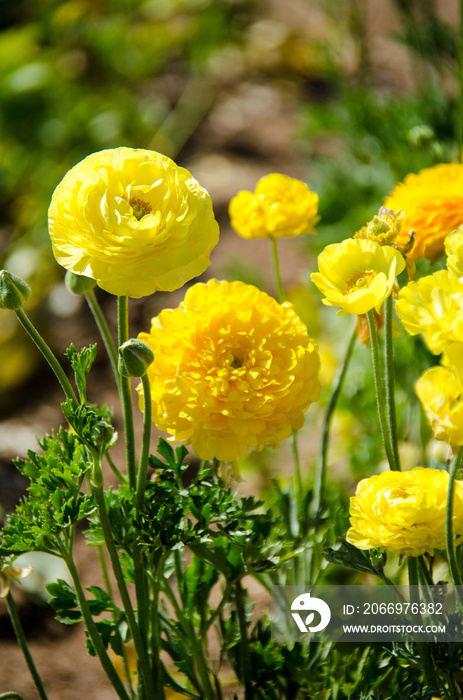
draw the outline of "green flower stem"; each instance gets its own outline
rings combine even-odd
[[[137,481],[136,502],[136,509],[138,513],[143,505],[143,501],[145,490],[150,449],[152,418],[152,408],[150,382],[147,373],[141,379],[143,390],[143,435]]]
[[[425,679],[428,688],[439,689],[440,685],[433,663],[430,651],[430,645],[426,642],[416,642],[424,673]],[[417,558],[409,556],[408,559],[409,584],[410,588],[410,603],[419,603],[419,593],[417,588],[419,584],[418,573],[418,565]]]
[[[121,473],[115,464],[110,455],[108,451],[105,454],[106,459],[111,469],[115,475],[121,483],[127,483],[127,477]]]
[[[27,665],[41,700],[48,700],[42,681],[32,658],[22,627],[14,599],[10,590],[5,598],[11,622],[19,645],[22,651]],[[5,694],[5,697],[15,697],[14,693]]]
[[[24,700],[23,696],[17,693],[13,692],[8,692],[0,694],[0,700]]]
[[[112,599],[114,599],[112,587],[110,580],[103,547],[99,544],[98,549],[98,556],[101,570],[106,591]],[[134,694],[128,660],[125,646],[120,633],[118,629],[117,633],[119,638],[122,650],[122,654],[124,669],[126,675],[130,693],[133,698]],[[113,614],[113,620],[115,620],[115,614]]]
[[[252,700],[253,694],[251,680],[252,676],[250,655],[248,634],[246,618],[245,603],[245,593],[239,578],[235,585],[235,598],[237,610],[240,633],[241,665],[241,672],[244,695],[244,700]]]
[[[376,332],[374,317],[372,309],[367,314],[369,326],[372,355],[372,361],[375,387],[379,419],[382,438],[388,462],[391,470],[395,470],[396,468],[389,438],[388,428],[385,407],[385,402],[381,374],[377,333]]]
[[[292,437],[292,449],[295,472],[296,481],[298,496],[299,501],[301,501],[303,494],[303,485],[301,473],[299,454],[297,442],[297,431],[294,431]]]
[[[14,312],[19,322],[24,329],[38,348],[50,366],[57,378],[65,394],[66,398],[72,400],[76,405],[78,402],[75,393],[64,371],[53,353],[40,334],[31,322],[25,313],[21,308]]]
[[[135,489],[136,485],[136,469],[135,440],[130,379],[119,375],[119,382],[121,393],[124,419],[124,423],[126,446],[127,468],[130,488]],[[118,343],[119,347],[128,340],[128,298],[119,296],[117,305],[118,311]]]
[[[280,272],[279,259],[278,255],[277,242],[275,238],[270,238],[272,246],[273,258],[275,278],[277,288],[277,292],[279,304],[285,302],[285,298]]]
[[[398,447],[397,424],[395,402],[395,379],[393,353],[392,324],[393,310],[393,303],[392,294],[384,301],[385,333],[384,355],[385,361],[385,388],[386,408],[388,424],[388,433],[396,471],[401,471]]]
[[[99,475],[97,474],[93,488],[104,538],[119,592],[127,618],[128,625],[132,634],[139,664],[139,671],[143,679],[148,697],[153,698],[160,697],[156,693],[152,676],[151,671],[150,663],[140,630],[136,620],[131,600],[129,595],[115,544],[111,532],[109,520],[107,513],[103,487],[99,482]],[[101,466],[96,462],[94,472],[101,472]]]
[[[72,555],[67,550],[63,548],[62,553],[63,558],[67,566],[73,582],[82,615],[91,641],[105,672],[120,700],[131,700],[131,699],[113,665],[106,650],[89,608],[85,595]]]
[[[193,626],[184,614],[170,585],[169,581],[164,576],[163,581],[163,587],[169,601],[172,605],[178,620],[189,642],[192,655],[201,680],[202,688],[202,696],[203,700],[216,700],[216,696],[209,677],[209,670],[204,655],[201,642],[197,635]]]
[[[450,466],[447,500],[446,523],[446,538],[447,552],[450,570],[454,584],[457,588],[458,594],[461,602],[463,603],[463,582],[460,570],[457,563],[454,541],[453,526],[453,506],[455,487],[455,481],[457,472],[461,465],[463,450],[460,449],[453,459]]]
[[[117,368],[117,352],[104,315],[93,290],[91,290],[85,295],[86,299],[102,338],[109,358],[116,382],[116,383],[119,388],[119,376]]]
[[[156,577],[155,575],[151,599],[151,613],[150,617],[151,623],[151,635],[150,639],[151,643],[153,675],[155,679],[159,679],[159,687],[160,691],[159,700],[164,700],[165,696],[164,687],[162,680],[161,647],[161,631],[159,622],[160,618],[159,613],[159,598],[160,588],[163,576],[164,567],[168,554],[164,552],[160,557],[156,570]]]
[[[316,468],[314,492],[314,499],[312,508],[314,515],[318,512],[322,504],[324,499],[327,465],[327,455],[329,443],[331,423],[342,388],[345,376],[350,362],[357,337],[357,327],[356,324],[347,347],[342,364],[332,388],[331,395],[325,411],[322,439],[322,443],[319,457]]]

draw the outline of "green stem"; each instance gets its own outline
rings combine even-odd
[[[32,677],[38,693],[41,700],[48,700],[42,681],[33,660],[25,637],[12,593],[9,591],[5,598],[11,622],[19,645],[22,651],[30,673]],[[14,693],[9,695],[14,698]]]
[[[38,348],[50,366],[58,380],[67,398],[71,400],[76,404],[78,403],[75,393],[64,371],[53,353],[40,334],[31,322],[25,313],[21,308],[14,312],[19,322]]]
[[[104,343],[112,368],[115,378],[117,386],[119,386],[119,375],[117,369],[117,352],[104,315],[93,290],[90,290],[85,296],[89,307],[91,311]]]
[[[123,410],[126,445],[127,469],[130,487],[135,490],[136,484],[136,469],[135,440],[130,379],[119,375],[119,381],[121,392]],[[125,343],[128,339],[128,297],[118,297],[118,343],[119,347]]]
[[[374,379],[381,434],[388,462],[391,470],[396,468],[389,439],[388,428],[385,409],[385,402],[381,374],[379,354],[378,341],[373,312],[371,309],[367,314],[369,325]]]
[[[141,378],[143,389],[143,431],[142,444],[137,481],[136,504],[136,510],[139,512],[143,504],[150,450],[151,431],[152,419],[152,409],[150,383],[147,373]]]
[[[90,611],[80,579],[71,554],[63,549],[63,558],[67,566],[73,582],[80,608],[90,639],[103,667],[104,670],[117,694],[121,700],[131,700],[109,657]]]
[[[294,431],[292,437],[292,446],[293,460],[295,469],[295,473],[298,495],[299,503],[302,499],[303,491],[303,484],[302,480],[300,464],[298,448],[297,441],[297,431]]]
[[[249,645],[245,606],[245,593],[242,587],[240,578],[235,584],[235,596],[238,618],[240,633],[241,665],[241,678],[243,686],[244,696],[244,700],[252,700],[251,669],[251,665]]]
[[[446,542],[449,565],[450,570],[454,584],[457,588],[458,595],[463,604],[463,582],[457,562],[454,544],[453,521],[453,511],[455,487],[455,481],[457,472],[461,465],[463,450],[460,449],[453,459],[450,466],[447,499],[446,524]]]
[[[392,327],[393,305],[392,294],[384,301],[384,311],[385,321],[384,332],[385,336],[384,347],[385,369],[385,387],[386,407],[388,426],[388,432],[391,449],[394,461],[394,470],[401,471],[398,447],[397,424],[395,401],[395,380],[393,350]]]
[[[275,238],[270,238],[272,246],[273,258],[275,278],[277,288],[278,298],[279,303],[283,303],[285,301],[285,297],[282,283],[281,279],[279,261],[278,255],[277,242]]]
[[[105,452],[105,456],[110,467],[113,472],[118,479],[121,483],[127,483],[127,477],[121,473],[110,456],[109,451]]]
[[[0,694],[0,700],[24,700],[23,696],[17,693],[13,692],[8,692]]]
[[[209,677],[209,670],[206,663],[201,643],[191,623],[184,614],[182,609],[179,604],[168,580],[163,577],[164,589],[168,599],[172,605],[175,611],[178,620],[188,639],[190,647],[202,684],[203,700],[215,700],[215,693]],[[195,681],[197,687],[199,688],[197,681]]]
[[[127,618],[128,625],[132,634],[137,654],[139,665],[139,669],[145,685],[148,697],[153,698],[157,697],[151,672],[150,663],[145,645],[138,625],[135,616],[131,600],[129,595],[115,544],[112,535],[106,508],[104,493],[102,486],[98,483],[92,484],[104,538],[119,592]],[[95,470],[101,471],[101,466],[95,463]]]
[[[155,679],[159,679],[159,689],[160,691],[159,700],[163,700],[165,697],[164,686],[162,680],[161,649],[161,631],[159,621],[159,598],[161,582],[162,581],[165,562],[168,556],[168,553],[163,553],[160,557],[156,570],[156,576],[155,576],[151,599],[151,641],[153,675]]]
[[[430,645],[426,642],[416,642],[423,669],[426,685],[430,688],[438,690],[440,685],[433,663],[430,651]],[[409,556],[408,559],[409,583],[410,589],[410,603],[419,603],[419,592],[418,565],[417,558]]]
[[[315,478],[313,509],[314,515],[318,512],[322,504],[324,499],[327,465],[327,455],[329,443],[331,423],[341,391],[346,373],[351,359],[357,336],[357,326],[355,326],[345,353],[343,361],[331,391],[331,395],[325,411],[322,439],[322,443],[319,458],[317,462]]]

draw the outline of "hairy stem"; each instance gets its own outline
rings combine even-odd
[[[397,424],[395,402],[395,382],[393,352],[392,325],[393,300],[391,294],[384,302],[385,324],[384,328],[385,334],[384,354],[385,362],[385,387],[386,407],[388,426],[388,432],[394,464],[394,469],[400,472],[400,461],[398,448]]]
[[[32,658],[26,638],[24,634],[14,599],[10,590],[5,598],[11,622],[19,645],[22,651],[27,665],[38,693],[41,700],[49,700],[44,688],[43,683]],[[3,697],[22,697],[10,692]]]
[[[129,480],[129,484],[132,489],[136,489],[136,469],[135,440],[133,416],[133,409],[131,391],[130,378],[119,375],[119,383],[121,392],[124,421],[124,425],[126,445],[127,471]],[[128,339],[128,297],[118,297],[118,343],[119,347],[125,343]]]
[[[119,386],[119,375],[117,369],[117,352],[112,338],[105,318],[101,308],[97,300],[93,290],[90,290],[85,296],[89,307],[95,320],[97,326],[104,343],[111,365],[118,388]]]
[[[271,238],[272,249],[273,255],[274,271],[277,290],[278,299],[279,303],[283,303],[285,301],[285,297],[282,283],[281,278],[279,262],[277,243],[276,239]]]
[[[40,334],[22,309],[17,309],[15,313],[18,320],[21,325],[38,348],[50,366],[58,380],[65,394],[66,398],[72,400],[76,405],[78,402],[75,393],[63,369],[55,356]]]

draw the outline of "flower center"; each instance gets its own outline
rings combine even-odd
[[[357,273],[350,278],[346,283],[346,294],[362,289],[369,287],[372,280],[376,277],[377,273],[375,270],[364,270]]]
[[[231,363],[230,362],[230,367],[234,368],[235,369],[241,368],[243,365],[243,363],[241,359],[235,355],[233,355],[233,359]]]
[[[152,211],[152,208],[150,204],[140,199],[136,198],[132,198],[129,202],[133,210],[133,214],[139,222],[144,216]]]

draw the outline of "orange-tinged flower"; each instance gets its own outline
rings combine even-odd
[[[189,444],[202,459],[217,459],[230,462],[245,456],[249,449],[261,450],[265,446],[278,447],[281,441],[303,426],[305,412],[311,403],[317,400],[320,389],[318,374],[320,364],[317,344],[307,335],[307,330],[289,303],[279,304],[272,297],[245,283],[212,280],[205,284],[196,284],[189,289],[184,300],[177,309],[164,310],[153,320],[150,333],[140,333],[139,338],[153,350],[155,360],[147,370],[152,394],[153,420],[158,428]]]
[[[419,556],[423,554],[434,555],[434,549],[446,549],[446,506],[449,476],[448,472],[435,469],[417,467],[408,471],[387,471],[359,482],[355,496],[350,499],[350,527],[346,539],[359,549],[383,548],[399,556]],[[453,513],[453,531],[459,535],[463,535],[463,484],[456,480]]]
[[[230,201],[229,212],[232,226],[239,235],[247,239],[291,237],[302,234],[314,232],[314,227],[320,218],[317,214],[319,198],[304,182],[278,173],[274,173],[261,178],[257,184],[255,192],[241,191]]]
[[[49,210],[49,229],[55,257],[60,264],[74,273],[95,279],[100,287],[113,294],[124,296],[139,297],[151,294],[157,290],[173,291],[204,271],[210,263],[209,255],[218,240],[218,225],[214,218],[210,197],[188,171],[178,166],[170,159],[154,151],[126,148],[115,148],[92,154],[72,168],[65,176],[54,192]]]
[[[428,258],[432,260],[441,256],[444,251],[444,242],[447,235],[463,223],[463,165],[455,163],[437,165],[406,176],[402,183],[397,185],[385,202],[385,206],[394,210],[403,210],[406,215],[403,228],[395,242],[399,247],[407,243],[409,230],[415,231],[415,244],[409,255],[413,259]]]

